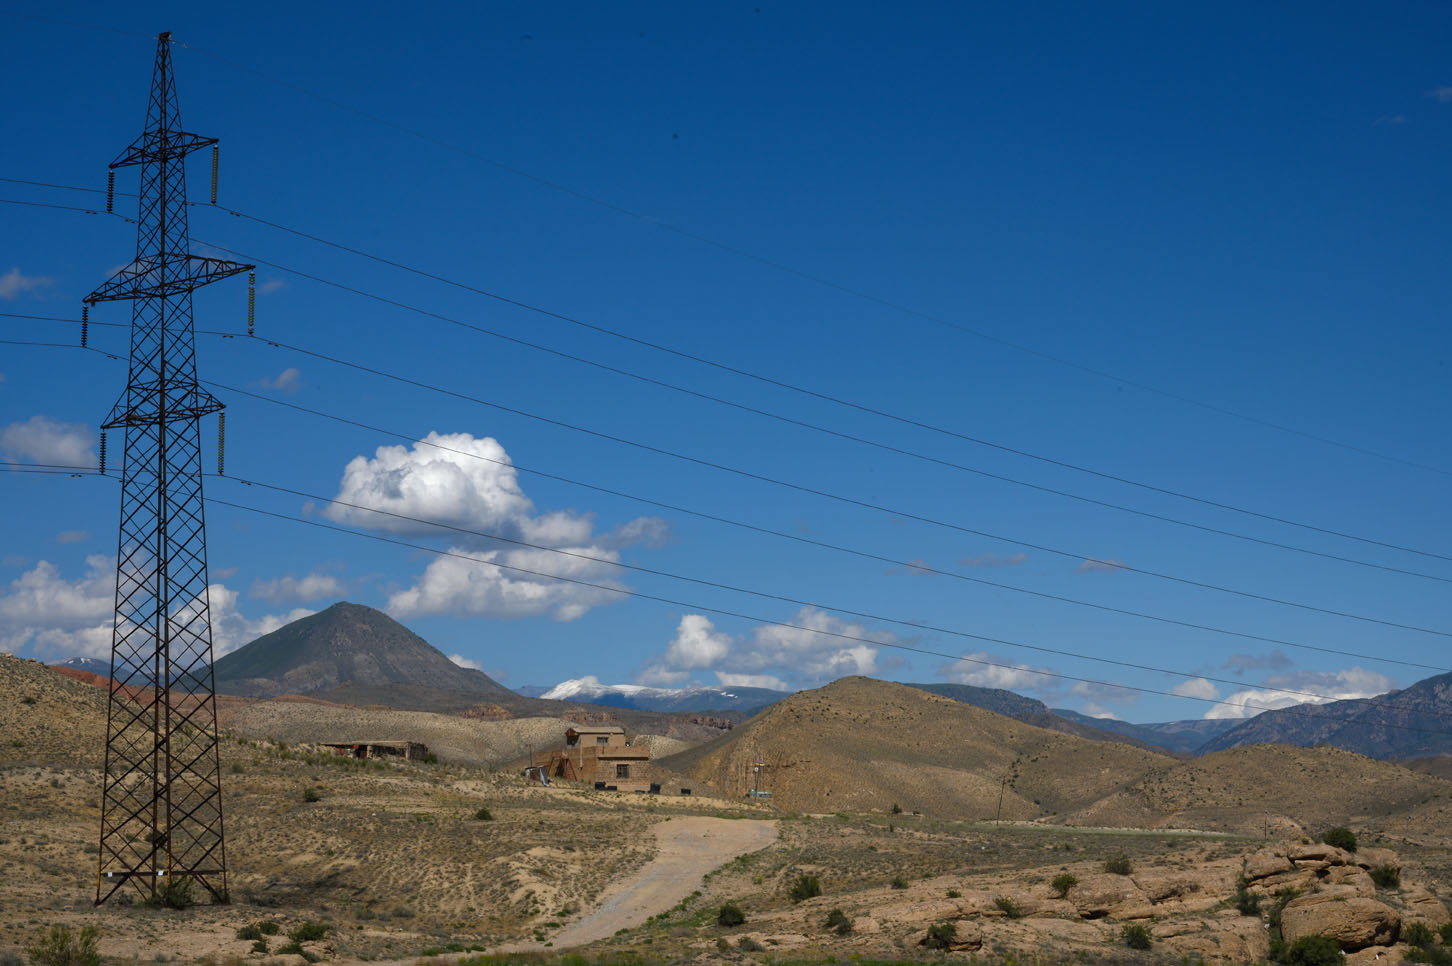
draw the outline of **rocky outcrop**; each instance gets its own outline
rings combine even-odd
[[[1353,951],[1373,946],[1390,946],[1399,938],[1402,925],[1402,914],[1385,903],[1369,897],[1336,893],[1323,893],[1296,898],[1284,907],[1281,916],[1282,935],[1288,943],[1306,936],[1323,935],[1334,937],[1344,950]]]

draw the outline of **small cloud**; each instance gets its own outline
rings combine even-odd
[[[1452,103],[1452,86],[1441,86],[1428,91],[1427,96],[1441,103]]]
[[[69,530],[60,532],[56,538],[57,543],[65,544],[81,542],[89,539],[90,535],[88,531],[80,530]]]
[[[789,684],[780,678],[769,674],[755,674],[733,673],[717,671],[716,676],[720,685],[727,687],[746,687],[763,688],[781,691],[793,691]]]
[[[1124,561],[1116,559],[1107,559],[1085,558],[1077,567],[1075,572],[1079,574],[1094,573],[1113,573],[1128,567]]]
[[[1078,681],[1068,691],[1069,695],[1085,699],[1085,708],[1094,707],[1099,713],[1084,711],[1098,717],[1113,716],[1102,706],[1110,704],[1131,704],[1138,701],[1141,692],[1134,689],[1113,684],[1087,681]]]
[[[1400,125],[1407,122],[1407,117],[1404,115],[1382,115],[1376,119],[1373,126],[1388,125]]]
[[[300,387],[300,371],[294,367],[290,367],[282,371],[276,378],[262,378],[257,384],[263,388],[288,393],[296,393]]]
[[[344,584],[338,578],[328,575],[314,573],[298,579],[291,575],[266,581],[255,580],[249,591],[250,596],[264,599],[273,604],[291,601],[310,601],[326,597],[342,597],[345,592]]]
[[[913,576],[934,576],[935,572],[931,565],[921,558],[915,558],[902,565],[885,570],[883,574],[890,575],[902,574]]]
[[[1210,681],[1202,677],[1189,679],[1174,686],[1170,691],[1176,695],[1186,697],[1210,700],[1218,699],[1220,695],[1218,688]]]
[[[953,683],[1008,690],[1020,689],[1029,690],[1043,690],[1057,685],[1057,675],[1047,668],[1034,668],[1026,664],[1013,664],[1008,659],[982,651],[965,654],[955,662],[938,667],[936,674]]]
[[[24,293],[53,284],[53,279],[49,277],[24,275],[17,267],[13,267],[0,276],[0,299],[11,300]]]
[[[97,465],[96,456],[91,447],[96,437],[87,425],[63,422],[44,415],[36,415],[25,421],[9,424],[0,430],[0,451],[16,459],[48,464],[89,468]]]
[[[478,662],[465,657],[460,654],[451,654],[448,659],[460,667],[483,671],[482,665]]]
[[[1292,666],[1294,662],[1277,648],[1266,655],[1254,655],[1238,653],[1230,656],[1222,667],[1239,676],[1250,670],[1283,670]]]
[[[281,279],[268,279],[260,284],[257,288],[258,294],[265,295],[273,294],[286,288],[288,283]]]
[[[240,568],[235,567],[209,569],[210,576],[216,579],[225,580],[235,576]]]
[[[1002,558],[993,553],[986,553],[967,558],[963,558],[959,562],[961,566],[988,568],[994,569],[1025,564],[1028,558],[1026,553],[1020,552]]]

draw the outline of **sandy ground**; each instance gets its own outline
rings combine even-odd
[[[776,821],[698,817],[676,817],[654,826],[658,849],[655,857],[638,871],[608,885],[596,910],[565,926],[552,940],[554,950],[580,946],[614,935],[618,930],[642,925],[650,916],[666,911],[700,887],[703,875],[738,856],[764,849],[777,839]],[[511,952],[544,949],[534,944],[508,947],[500,951]]]

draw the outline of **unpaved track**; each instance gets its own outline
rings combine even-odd
[[[766,848],[777,839],[776,821],[703,817],[676,817],[654,825],[658,849],[656,856],[635,873],[610,884],[603,893],[600,907],[567,925],[552,938],[554,950],[584,945],[614,935],[618,930],[643,924],[650,916],[667,910],[699,888],[703,875],[737,856]],[[511,951],[543,948],[534,945],[515,947]]]

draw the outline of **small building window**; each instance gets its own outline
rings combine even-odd
[[[597,736],[596,741],[597,745],[603,746],[607,745],[609,741],[608,736]]]
[[[617,779],[622,778],[629,778],[629,771],[630,765],[619,762],[616,766],[616,772],[615,776]]]

